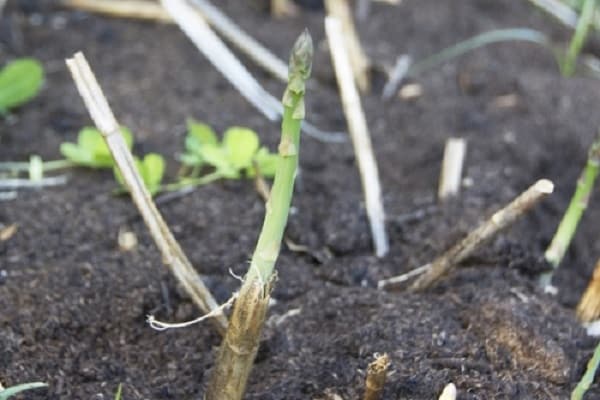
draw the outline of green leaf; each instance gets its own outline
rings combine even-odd
[[[253,158],[259,147],[259,142],[258,135],[253,131],[247,128],[239,127],[232,127],[227,130],[224,135],[223,144],[228,156],[229,161],[234,168],[238,170],[246,169],[251,167]]]
[[[0,72],[0,111],[4,111],[22,105],[37,95],[42,85],[44,77],[43,67],[38,61],[28,58],[16,60],[8,64]]]
[[[238,170],[231,164],[227,153],[224,148],[216,145],[207,145],[202,147],[201,152],[201,156],[205,162],[216,168],[216,170],[220,172],[225,178],[235,179],[239,178],[239,174]]]
[[[199,145],[210,144],[218,144],[218,139],[216,134],[210,126],[206,124],[197,121],[193,119],[188,119],[187,121],[188,137],[193,138],[194,142],[198,143]]]
[[[35,382],[31,383],[27,383],[14,386],[5,389],[0,391],[0,400],[6,400],[15,395],[24,391],[39,388],[45,387],[49,386],[45,383],[39,382]]]
[[[78,140],[76,145],[72,143],[62,143],[60,149],[61,153],[69,160],[78,165],[96,168],[110,168],[114,165],[114,161],[107,145],[100,131],[94,127],[83,127],[78,134]],[[129,149],[133,147],[133,134],[125,127],[121,127],[121,133]]]
[[[140,171],[146,187],[153,196],[159,189],[165,172],[165,160],[161,155],[154,153],[149,153],[144,158],[141,164]]]
[[[260,172],[263,177],[274,177],[277,166],[277,163],[279,159],[279,155],[275,153],[271,153],[266,147],[262,147],[255,155],[254,160]]]

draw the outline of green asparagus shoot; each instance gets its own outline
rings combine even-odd
[[[594,16],[596,9],[596,4],[597,0],[584,0],[581,6],[581,13],[573,36],[564,59],[561,65],[561,69],[564,76],[572,76],[575,71],[576,62],[579,55],[593,24]]]
[[[585,393],[593,382],[597,370],[600,363],[600,342],[596,348],[591,359],[589,360],[586,371],[580,381],[577,385],[573,391],[571,395],[571,400],[582,400]]]
[[[545,253],[545,259],[555,270],[562,260],[571,242],[583,214],[588,204],[595,181],[600,171],[600,131],[595,141],[589,149],[587,163],[577,183],[577,188],[550,244]],[[541,286],[545,287],[550,284],[553,271],[543,274],[540,278],[540,282]]]
[[[28,58],[16,60],[6,65],[0,72],[0,114],[4,114],[10,109],[20,106],[30,100],[37,95],[43,83],[44,77],[43,67],[38,61]]]
[[[64,157],[75,165],[93,168],[111,168],[115,165],[112,156],[100,132],[95,127],[85,127],[79,131],[77,143],[66,142],[61,144],[60,151]],[[130,150],[133,145],[133,134],[125,127],[121,127],[121,132]]]
[[[121,400],[122,392],[122,385],[121,382],[118,386],[116,394],[114,400]]]
[[[32,383],[27,383],[14,386],[4,389],[0,388],[0,400],[6,400],[13,396],[18,394],[24,391],[29,390],[46,387],[49,386],[45,383],[39,382],[34,382]]]

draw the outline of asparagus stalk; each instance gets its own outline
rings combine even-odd
[[[310,74],[313,50],[312,39],[306,30],[296,41],[290,57],[288,86],[283,97],[284,114],[281,131],[281,140],[279,146],[279,158],[275,178],[267,206],[263,225],[250,266],[238,295],[225,337],[221,345],[205,396],[205,400],[238,400],[242,398],[250,371],[257,352],[261,333],[275,276],[274,269],[288,217],[297,167],[301,124],[305,112],[304,103],[305,84]]]
[[[587,207],[594,183],[600,171],[600,130],[595,141],[589,149],[587,163],[577,183],[577,188],[565,213],[559,225],[551,243],[545,253],[545,259],[554,269],[544,274],[540,277],[540,283],[542,287],[548,286],[551,282],[553,273],[562,260],[574,235],[583,213]]]

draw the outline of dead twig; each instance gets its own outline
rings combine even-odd
[[[61,4],[67,7],[105,15],[113,17],[139,19],[169,23],[173,23],[172,19],[166,11],[157,3],[148,1],[136,0],[62,0]]]
[[[368,365],[365,387],[365,393],[363,399],[366,400],[379,400],[382,395],[387,376],[387,371],[390,365],[390,357],[386,354],[378,355],[376,359]]]
[[[137,170],[133,157],[120,133],[120,127],[90,67],[82,53],[78,53],[66,61],[80,94],[84,101],[93,120],[102,134],[121,173],[124,181],[157,246],[163,255],[163,261],[169,268],[197,306],[205,313],[209,313],[218,308],[218,305],[187,258],[157,209]],[[224,333],[227,326],[227,321],[224,314],[220,313],[211,319],[215,324],[220,333]]]
[[[344,46],[347,51],[347,57],[352,69],[352,74],[359,89],[362,93],[370,91],[370,75],[369,77],[370,62],[361,45],[353,20],[352,14],[348,0],[325,0],[325,4],[328,16],[336,18],[341,24],[342,34]]]
[[[414,291],[420,291],[429,288],[437,282],[453,268],[468,257],[483,244],[490,240],[501,231],[511,225],[521,217],[542,199],[553,192],[554,184],[548,180],[543,179],[538,181],[515,199],[505,207],[493,214],[491,218],[487,220],[460,242],[430,264],[431,268],[424,275],[419,278],[410,286],[409,290]]]
[[[438,200],[442,202],[450,197],[456,196],[459,192],[462,175],[463,166],[466,152],[466,140],[462,138],[449,138],[446,142],[438,190]]]
[[[588,323],[597,319],[600,317],[600,258],[595,267],[593,274],[587,287],[579,302],[576,310],[578,319],[583,323]]]
[[[376,161],[372,147],[366,120],[352,74],[351,68],[349,64],[341,24],[335,17],[325,17],[325,27],[344,110],[355,152],[365,197],[367,215],[369,219],[376,255],[381,258],[388,252],[389,248],[387,235],[385,229],[385,217],[381,193],[381,189]]]

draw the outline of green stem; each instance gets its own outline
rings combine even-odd
[[[15,395],[21,392],[28,390],[46,387],[49,386],[45,383],[39,382],[35,382],[31,383],[27,383],[14,386],[5,389],[0,391],[0,400],[6,400]]]
[[[580,220],[588,204],[591,193],[596,179],[600,171],[600,132],[599,135],[589,150],[587,163],[577,183],[577,188],[550,244],[545,253],[545,259],[555,270],[561,262],[575,233]],[[553,271],[543,274],[540,278],[540,282],[543,287],[550,283],[552,277]]]
[[[597,0],[585,0],[575,32],[572,38],[564,60],[562,64],[562,72],[564,76],[572,76],[575,71],[576,62],[578,55],[579,55],[591,28],[594,17]]]
[[[585,393],[593,382],[595,374],[600,364],[600,342],[596,348],[591,359],[589,360],[586,371],[582,378],[573,391],[571,395],[571,400],[582,400]]]
[[[174,183],[162,185],[158,192],[170,192],[175,191],[189,187],[200,186],[210,183],[223,178],[223,174],[218,170],[216,171],[198,178],[183,178],[179,181]]]
[[[58,160],[46,161],[42,164],[44,172],[49,172],[64,169],[70,168],[76,166],[75,164],[68,160],[64,159],[60,159]],[[13,172],[28,172],[30,167],[31,162],[0,162],[0,170],[7,170]]]
[[[288,85],[283,98],[284,112],[279,150],[279,154],[273,186],[266,207],[264,222],[250,266],[238,295],[225,337],[222,343],[210,378],[204,400],[240,400],[244,394],[246,383],[256,355],[274,280],[274,269],[288,217],[293,191],[294,182],[297,169],[301,122],[304,117],[304,103],[305,83],[310,74],[313,49],[309,32],[304,32],[296,42],[290,60]]]

